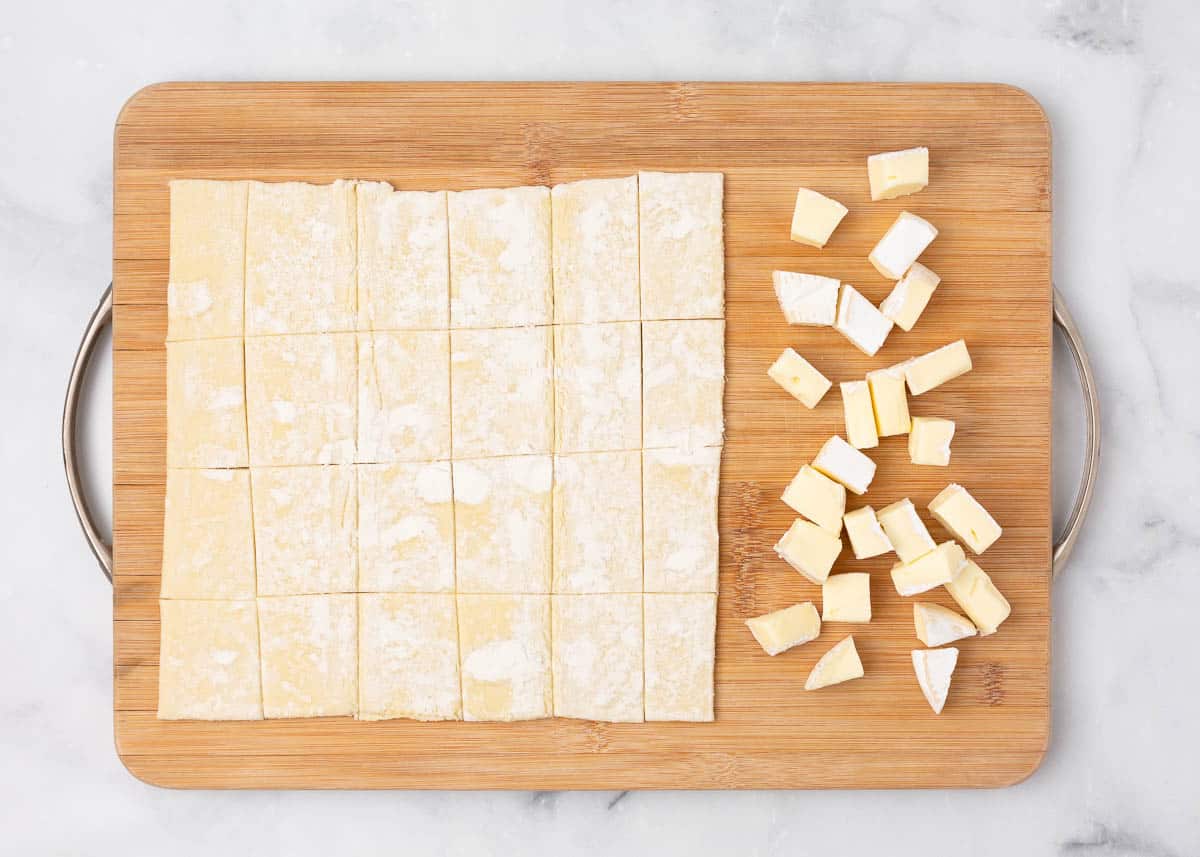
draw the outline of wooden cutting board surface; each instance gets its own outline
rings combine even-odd
[[[136,777],[176,787],[642,788],[915,787],[998,786],[1017,782],[1037,768],[1048,742],[1051,555],[1051,222],[1049,126],[1039,105],[1020,90],[998,85],[761,84],[166,84],[140,91],[122,110],[115,132],[114,275],[115,732],[119,755]],[[514,724],[359,722],[346,718],[250,722],[161,722],[157,720],[158,596],[165,471],[165,310],[168,267],[168,180],[181,177],[325,182],[338,178],[383,179],[402,189],[462,189],[620,176],[647,169],[724,171],[727,274],[727,434],[720,495],[721,556],[715,723],[606,724],[558,719]],[[777,499],[788,480],[843,423],[836,388],[810,413],[771,383],[765,369],[791,344],[837,383],[961,338],[968,340],[975,371],[910,402],[914,414],[949,417],[958,423],[950,468],[916,468],[908,462],[905,437],[887,438],[871,453],[880,469],[868,495],[849,504],[881,506],[910,495],[939,540],[948,537],[923,508],[949,480],[966,484],[1004,526],[1004,536],[980,560],[1012,604],[1013,616],[994,637],[964,640],[949,702],[940,718],[928,709],[911,670],[912,600],[896,596],[888,578],[889,557],[854,563],[847,548],[835,570],[871,571],[874,619],[870,625],[828,625],[819,640],[770,659],[742,626],[744,619],[806,599],[820,604],[820,591],[775,557],[771,547],[795,516]],[[839,276],[878,303],[892,288],[865,258],[876,240],[903,208],[929,218],[942,232],[923,259],[944,280],[914,331],[895,330],[875,359],[863,356],[833,330],[788,327],[770,287],[773,268]],[[932,184],[918,195],[870,203],[865,164],[869,153],[929,145]],[[796,189],[803,184],[842,200],[851,210],[823,252],[792,243],[787,234]],[[801,686],[818,656],[853,631],[866,671],[865,679],[807,694]],[[940,589],[927,599],[954,606]]]

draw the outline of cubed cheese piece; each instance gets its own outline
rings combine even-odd
[[[964,340],[961,339],[921,356],[908,361],[904,364],[905,374],[910,392],[914,395],[920,395],[971,370],[972,362]]]
[[[806,463],[787,486],[782,496],[782,501],[797,512],[835,535],[840,535],[846,499],[846,490],[842,485],[830,479]]]
[[[842,484],[853,493],[860,495],[866,492],[875,475],[876,465],[870,458],[849,444],[839,436],[833,435],[821,448],[814,460],[812,466],[827,476]]]
[[[932,500],[928,508],[938,522],[964,543],[976,554],[981,554],[1001,536],[1002,528],[981,504],[962,486],[951,483]]]
[[[878,447],[879,440],[869,387],[866,381],[841,382],[840,389],[842,394],[846,435],[850,444],[859,449]]]
[[[935,238],[939,232],[931,223],[904,210],[869,254],[869,260],[884,277],[894,280],[899,280]]]
[[[916,602],[914,606],[914,622],[916,635],[926,646],[935,647],[976,635],[976,628],[971,621],[952,610],[937,604],[922,602]]]
[[[818,370],[792,348],[787,348],[768,370],[768,375],[785,390],[809,409],[814,408],[831,386],[831,382]]]
[[[923,146],[909,149],[882,153],[869,156],[867,160],[871,197],[873,201],[893,198],[918,192],[927,186],[929,172],[928,149]]]
[[[911,563],[935,549],[936,545],[918,514],[913,503],[907,497],[880,510],[877,515],[880,523],[897,553],[901,563]]]
[[[802,518],[797,518],[774,548],[778,555],[801,574],[818,585],[824,582],[841,550],[842,544],[841,539],[818,526]]]
[[[872,507],[867,506],[845,514],[844,523],[856,559],[867,559],[893,550],[893,546],[882,528]]]
[[[951,684],[951,678],[957,662],[959,652],[957,648],[949,647],[944,649],[928,650],[912,650],[911,655],[918,682],[923,694],[936,714],[940,714],[945,704]]]
[[[880,438],[908,433],[910,429],[910,419],[905,390],[905,379],[902,366],[895,366],[867,373],[867,380],[870,390],[876,429]]]
[[[909,441],[909,453],[912,464],[918,465],[945,466],[950,464],[951,443],[955,430],[955,422],[946,419],[927,417],[912,417]]]
[[[809,601],[746,620],[746,624],[757,641],[768,655],[774,656],[793,647],[814,640],[820,633],[821,621],[815,606]]]
[[[822,597],[823,601],[822,622],[833,622],[868,623],[871,619],[870,586],[870,574],[861,572],[830,575],[822,585]]]
[[[834,327],[860,350],[869,356],[873,356],[884,343],[893,325],[892,321],[886,317],[851,285],[843,284]]]
[[[947,590],[958,604],[976,625],[981,636],[986,636],[994,633],[1002,622],[1010,615],[1011,607],[1006,599],[999,591],[986,573],[974,561],[964,560],[962,569],[953,579],[945,584]]]
[[[862,677],[865,673],[852,636],[848,636],[833,647],[817,662],[806,681],[805,690],[814,690]]]
[[[820,248],[824,246],[833,232],[849,210],[840,203],[815,191],[801,187],[798,192],[790,232],[792,240],[805,245]]]
[[[967,562],[962,548],[953,542],[947,541],[934,550],[911,563],[898,563],[893,566],[891,575],[898,593],[903,596],[915,595],[929,590],[939,585],[950,584],[963,570]]]
[[[829,326],[834,324],[840,283],[837,279],[823,276],[776,270],[772,276],[775,293],[786,320],[789,324],[798,325]]]
[[[924,310],[940,281],[940,277],[930,269],[918,262],[914,262],[889,295],[880,305],[880,311],[906,332],[911,330]]]

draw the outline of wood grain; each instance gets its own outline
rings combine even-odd
[[[1049,732],[1051,290],[1049,127],[1038,104],[1020,90],[998,85],[762,84],[454,84],[164,84],[141,91],[123,108],[115,134],[114,219],[115,732],[119,754],[134,776],[162,786],[264,788],[744,788],[1000,786],[1022,780],[1041,762]],[[643,168],[720,170],[726,174],[728,430],[720,494],[721,568],[714,723],[603,724],[559,719],[516,724],[375,722],[329,719],[240,723],[164,722],[155,719],[165,431],[165,314],[169,179],[179,177],[325,181],[341,177],[386,180],[401,188],[468,188],[626,175]],[[965,483],[1005,527],[1005,534],[980,562],[1013,604],[1013,615],[996,636],[965,641],[949,702],[941,718],[930,713],[911,672],[912,603],[890,589],[887,558],[838,565],[872,572],[874,620],[869,626],[828,625],[819,641],[769,659],[741,625],[745,618],[801,600],[818,600],[821,593],[776,558],[771,547],[793,516],[777,499],[788,479],[843,422],[836,388],[810,413],[773,385],[764,370],[790,344],[836,381],[850,379],[965,336],[976,364],[972,373],[911,401],[913,414],[950,417],[959,423],[950,468],[913,468],[903,438],[888,438],[871,454],[880,467],[871,492],[851,507],[910,497],[922,508],[949,480]],[[930,218],[942,232],[922,260],[944,277],[930,307],[911,333],[896,330],[876,358],[865,358],[830,329],[788,328],[774,303],[769,272],[781,268],[839,276],[878,302],[891,288],[865,261],[873,243],[903,208]],[[932,148],[931,186],[918,195],[871,204],[864,165],[867,154],[922,144]],[[851,212],[823,252],[793,244],[787,234],[796,186],[811,186],[848,204]],[[856,635],[867,678],[812,693],[801,688],[819,654],[850,631]],[[927,599],[954,606],[940,590]]]

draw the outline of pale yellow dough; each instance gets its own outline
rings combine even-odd
[[[648,450],[643,453],[644,564],[644,591],[649,592],[716,592],[718,575],[718,529],[717,506],[721,449],[705,448],[690,452],[674,450]]]
[[[254,599],[256,585],[249,470],[172,470],[167,471],[161,580],[161,597],[172,599]]]
[[[724,322],[719,320],[689,320],[685,321],[653,321],[643,323],[643,444],[645,448],[695,448],[722,444],[724,432],[723,407],[724,379]]]
[[[638,322],[558,326],[554,330],[555,395],[555,420],[556,452],[574,452],[638,449],[641,445],[641,331]]]
[[[255,601],[181,600],[162,600],[160,604],[161,640],[159,658],[158,718],[163,719],[230,720],[258,720],[263,718],[257,615]]]
[[[457,590],[461,593],[549,593],[551,577],[551,521],[553,462],[549,456],[525,456],[453,462],[455,511]]]
[[[354,466],[254,468],[251,473],[257,569],[257,591],[260,596],[273,596],[355,592],[357,583],[356,523],[357,519],[356,475]]]
[[[640,172],[639,177],[639,210],[641,305],[642,319],[668,319],[721,318],[724,314],[723,180],[722,173],[680,173]]]
[[[449,278],[447,192],[396,191],[386,182],[359,182],[356,187],[358,268],[357,273],[357,316],[359,330],[445,329],[449,322]]]
[[[552,715],[550,613],[550,595],[467,594],[458,596],[463,706],[464,719],[471,721],[513,721],[548,717]]]
[[[650,721],[713,721],[713,693],[716,608],[716,594],[697,594],[645,594],[644,599],[645,672],[645,720]]]
[[[427,461],[450,458],[450,404],[449,335],[445,332],[425,331],[421,332],[359,333],[358,340],[357,456],[360,462]]]
[[[167,467],[208,468],[246,467],[248,463],[247,448],[243,345],[241,339],[213,339],[167,343]]]
[[[556,186],[552,189],[554,296],[554,320],[558,323],[625,321],[639,319],[638,226],[638,178],[632,177],[585,180]]]
[[[551,206],[549,189],[544,186],[452,192],[448,195],[450,270],[450,321],[453,328],[514,326],[551,323],[552,318],[551,251]]]
[[[614,722],[639,722],[644,720],[643,691],[643,596],[638,594],[567,595],[557,593],[552,598],[554,716]]]
[[[451,466],[449,462],[361,465],[357,467],[358,494],[358,535],[359,567],[358,592],[411,592],[434,593],[454,591],[454,513],[452,501]]]
[[[353,594],[307,595],[258,599],[262,657],[263,712],[266,718],[287,718],[353,715],[357,708],[357,596]]]
[[[640,592],[642,588],[642,524],[641,461],[639,451],[576,454],[556,457],[554,466],[553,591],[571,593]]]
[[[326,186],[293,182],[268,184],[254,181],[249,187],[246,227],[246,335],[354,331],[357,316],[356,255],[356,196],[353,182],[339,180]]]
[[[358,596],[358,718],[364,720],[404,718],[426,721],[462,719],[460,690],[456,604],[453,594],[363,594]]]
[[[239,337],[243,335],[245,241],[248,183],[204,180],[175,180],[170,182],[170,254],[168,292],[168,341],[222,337]]]
[[[251,463],[256,466],[285,465],[346,464],[355,461],[356,392],[356,334],[338,334],[259,337],[246,339],[246,371]]]

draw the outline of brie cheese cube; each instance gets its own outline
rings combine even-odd
[[[798,517],[774,548],[779,557],[812,582],[819,584],[824,582],[842,548],[842,543],[839,537],[811,522]]]
[[[962,569],[952,580],[945,584],[946,589],[957,603],[976,625],[981,636],[986,636],[994,633],[1002,622],[1010,615],[1011,609],[1008,601],[999,591],[986,573],[973,561],[965,560]]]
[[[861,560],[880,555],[894,549],[891,542],[882,528],[872,507],[867,506],[845,514],[843,519],[855,558]]]
[[[866,381],[841,382],[840,387],[843,403],[846,436],[849,443],[859,449],[878,447],[879,441],[870,391]]]
[[[798,192],[791,227],[791,239],[802,244],[819,248],[824,246],[833,232],[849,210],[842,204],[813,190],[800,188]]]
[[[860,350],[869,356],[874,356],[886,339],[893,325],[892,321],[886,317],[851,285],[843,284],[834,326],[841,333]]]
[[[927,650],[912,650],[911,655],[918,682],[923,694],[935,713],[940,715],[945,704],[950,687],[952,675],[956,666],[959,650],[953,647],[943,649]]]
[[[916,465],[948,466],[950,462],[951,443],[955,430],[955,423],[949,419],[926,417],[912,417],[909,439],[909,453],[911,462]]]
[[[916,602],[914,606],[914,622],[916,635],[926,646],[935,647],[976,635],[976,628],[970,620],[947,608],[937,604],[922,602]]]
[[[914,395],[919,395],[972,370],[972,361],[964,340],[961,339],[919,357],[911,359],[904,364],[906,377],[910,392]]]
[[[852,492],[859,495],[865,494],[876,472],[876,464],[867,456],[835,434],[822,447],[812,462],[812,466],[823,474],[840,483]]]
[[[828,651],[816,664],[805,682],[805,691],[818,689],[862,677],[864,673],[863,667],[855,646],[853,636],[847,636]]]
[[[894,198],[915,193],[927,187],[929,179],[929,154],[926,146],[871,155],[867,160],[871,197],[872,201]]]
[[[906,332],[911,330],[926,307],[933,293],[940,282],[940,277],[930,269],[918,262],[914,262],[902,278],[898,281],[890,294],[880,305],[880,311]]]
[[[809,409],[814,408],[831,386],[831,382],[810,363],[789,346],[777,359],[768,370],[768,375],[785,390]]]
[[[821,621],[815,606],[810,602],[805,602],[783,609],[746,620],[746,624],[754,637],[768,655],[773,656],[796,646],[810,641],[818,637],[821,629]]]
[[[910,429],[910,419],[905,390],[904,364],[870,372],[866,376],[870,391],[877,433],[881,437],[891,436],[908,433]]]
[[[846,500],[846,489],[808,465],[803,465],[786,488],[781,499],[796,512],[835,535],[840,535]]]
[[[910,563],[897,563],[892,567],[891,576],[897,592],[903,596],[916,595],[934,588],[939,585],[949,585],[960,573],[964,573],[965,566],[969,564],[961,547],[951,541],[947,541],[933,551]]]
[[[962,486],[951,483],[932,500],[928,507],[934,518],[956,537],[963,542],[976,554],[981,554],[999,538],[1002,532],[1001,527],[980,503]]]
[[[913,503],[907,497],[880,510],[876,515],[902,563],[911,563],[934,550],[936,545],[918,514]]]
[[[869,254],[869,261],[885,277],[892,280],[899,280],[912,265],[938,234],[938,230],[927,221],[904,210]]]
[[[861,572],[830,575],[822,585],[822,621],[861,623],[868,623],[871,619],[870,586],[870,574]]]
[[[840,283],[838,279],[816,275],[776,270],[772,275],[774,290],[786,320],[789,324],[798,325],[831,326],[835,320]]]

